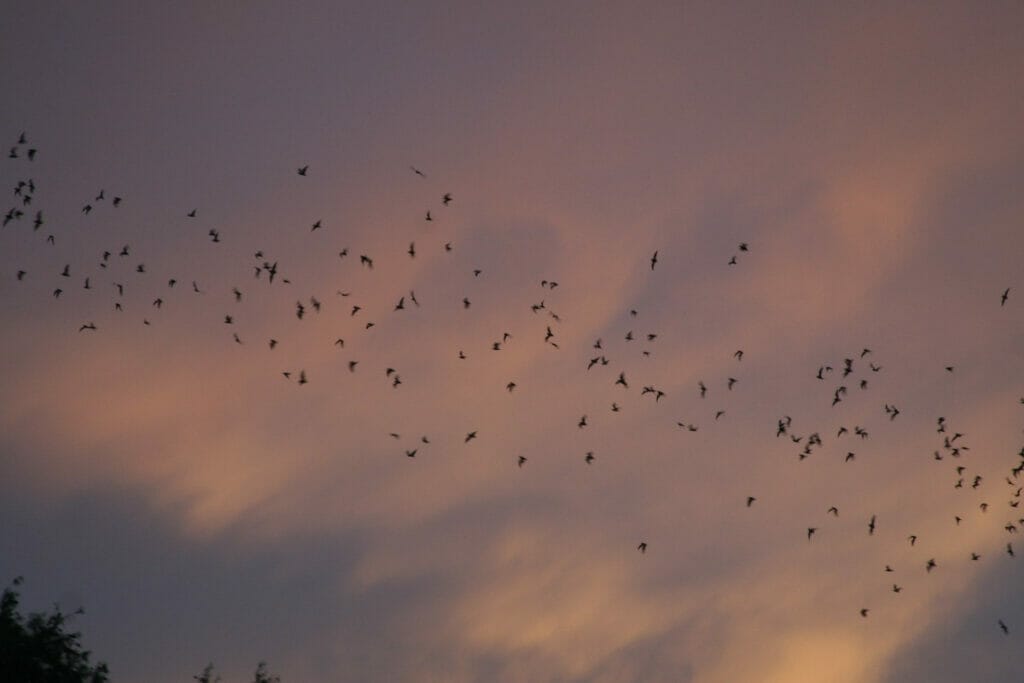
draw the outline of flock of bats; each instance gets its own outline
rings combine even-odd
[[[173,291],[186,287],[195,295],[216,294],[220,286],[201,284],[196,280],[167,276],[154,280],[143,261],[137,259],[130,244],[98,246],[93,263],[59,263],[51,267],[25,264],[10,275],[18,284],[36,276],[52,282],[52,298],[59,299],[72,286],[108,293],[108,303],[118,314],[125,314],[126,279],[113,279],[133,272],[141,286],[155,288],[149,311],[140,323],[150,326]],[[33,203],[38,188],[31,174],[39,152],[22,132],[6,156],[19,175],[13,187],[13,204],[3,216],[3,229],[29,229],[53,246],[58,234],[50,231],[45,212]],[[813,376],[829,386],[833,408],[843,402],[852,391],[868,391],[872,376],[883,371],[870,348],[864,348],[837,363],[819,366]],[[942,415],[935,422],[938,445],[931,457],[942,466],[952,466],[954,488],[981,495],[987,480],[969,464],[966,434],[953,428]],[[1016,454],[1021,459],[1005,473],[1003,483],[1008,491],[1000,508],[1009,511],[1009,520],[999,522],[1010,537],[1000,553],[1013,560],[1015,554],[1012,537],[1024,524],[1019,505],[1022,497],[1021,476],[1024,472],[1024,447]],[[797,459],[805,460],[824,445],[826,437],[817,431],[798,433],[789,415],[778,418],[775,437],[792,441]],[[270,285],[286,287],[290,282],[277,261],[259,250],[253,252],[252,276]],[[827,436],[838,443],[846,442],[844,462],[854,462],[856,455],[853,444],[870,438],[868,428],[858,425],[840,426]],[[560,349],[556,330],[563,319],[542,300],[530,306],[532,313],[546,318],[539,342]],[[105,205],[117,210],[124,198],[99,190],[80,206],[83,219]],[[605,354],[605,342],[598,338],[580,365],[587,371],[612,364]],[[310,314],[319,314],[324,306],[323,299],[313,296],[296,301],[293,313],[300,321]],[[633,392],[638,388],[624,370],[612,368],[609,392]],[[423,210],[422,221],[434,223],[455,200],[449,191],[439,195],[440,206]],[[906,569],[899,575],[891,563],[884,566],[893,594],[901,593],[912,574]],[[396,298],[391,314],[422,305],[413,289]],[[750,246],[744,241],[722,265],[737,268],[750,252]],[[667,393],[653,384],[639,385],[640,396],[659,402]],[[302,386],[312,381],[305,369],[282,371],[286,379]],[[235,314],[224,313],[222,320],[235,344],[245,343],[235,327]],[[225,303],[242,301],[244,294],[237,285],[222,290]],[[919,566],[925,575],[940,569],[935,557],[920,557]],[[102,329],[89,319],[77,323],[77,333],[99,334]],[[489,351],[502,351],[513,337],[505,331],[489,345]],[[630,329],[623,336],[624,341],[655,342],[657,334],[636,335]],[[404,382],[396,368],[386,367],[385,378],[396,389]],[[366,312],[362,304],[346,303],[343,310],[351,320]],[[895,404],[883,404],[885,420],[896,421],[902,412]],[[976,499],[976,514],[994,518],[989,509],[997,504]],[[424,435],[415,448],[404,448],[404,455],[414,459],[422,448],[432,442]],[[374,258],[365,253],[358,255],[358,267],[373,271]],[[865,533],[874,537],[879,521],[874,513],[865,522]],[[694,422],[676,421],[676,428],[694,433],[701,427]],[[181,215],[192,222],[201,220],[196,208],[184,208]],[[211,243],[221,243],[221,231],[210,227],[205,234]],[[1012,289],[1007,287],[998,297],[998,308],[1006,308]],[[725,391],[733,392],[740,379],[730,376],[723,383]],[[701,399],[707,398],[708,386],[701,380],[694,389]],[[597,460],[593,450],[583,454],[584,466],[593,466]],[[557,281],[545,279],[539,285],[549,292],[560,286]],[[415,241],[403,250],[408,258],[415,259],[418,253]],[[654,251],[649,260],[650,272],[659,266],[659,251]],[[609,401],[611,413],[621,411],[619,394]],[[812,542],[820,526],[806,527],[806,542]],[[310,174],[310,165],[302,165],[294,172],[302,179]],[[478,437],[477,429],[459,438],[467,445]],[[839,509],[833,505],[824,510],[824,517],[839,517]],[[583,414],[575,425],[580,430],[589,427],[588,415]],[[913,533],[906,537],[907,546],[914,549],[920,539]],[[427,174],[413,165],[408,169],[417,178],[426,179]],[[347,371],[357,373],[359,360],[347,360]],[[310,232],[320,231],[325,224],[319,219],[309,225]],[[264,341],[271,352],[281,343],[275,337]],[[440,253],[453,252],[452,242],[438,244]],[[517,455],[514,463],[521,468],[529,462],[527,456]],[[1009,634],[1009,626],[1000,618],[995,621],[1002,633]],[[746,508],[754,507],[759,497],[750,494],[745,501]],[[470,310],[473,301],[467,295],[457,305]],[[648,542],[642,539],[636,547],[641,554],[648,553]],[[338,257],[343,262],[350,258],[348,247],[339,250]],[[344,350],[345,338],[330,339],[332,345]],[[715,422],[725,415],[725,409],[709,412]],[[744,350],[732,353],[737,366],[743,361]],[[509,393],[517,390],[517,382],[509,381],[503,386]],[[958,527],[965,519],[957,514],[949,523]],[[980,552],[971,552],[969,562],[982,560]],[[360,325],[367,331],[376,324],[370,319]],[[336,294],[344,300],[353,294],[340,289]],[[859,616],[867,618],[872,608],[862,607]],[[466,360],[465,350],[456,349],[457,359]],[[474,267],[473,278],[481,276],[482,270]],[[954,373],[954,366],[943,366],[945,372]],[[397,431],[389,436],[399,440]]]

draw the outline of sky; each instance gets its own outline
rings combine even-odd
[[[0,181],[11,217],[0,238],[0,583],[22,574],[25,607],[86,609],[73,623],[116,681],[186,682],[211,661],[227,682],[248,680],[261,659],[284,681],[624,681],[896,683],[1024,679],[1024,567],[1019,466],[1024,445],[1024,54],[1020,3],[302,3],[46,3],[6,2],[0,30]]]

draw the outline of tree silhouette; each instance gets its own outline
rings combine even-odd
[[[19,611],[20,598],[17,590],[23,579],[17,576],[10,587],[5,588],[0,599],[0,681],[16,683],[108,683],[108,667],[103,661],[94,665],[90,663],[90,652],[82,648],[80,641],[81,633],[66,630],[69,618],[84,613],[81,608],[68,617],[55,604],[53,613],[32,613],[25,617]],[[251,683],[280,683],[280,678],[268,672],[266,662],[259,662]],[[192,679],[198,683],[220,683],[221,679],[215,672],[212,662]]]
[[[19,595],[16,589],[23,580],[18,576],[11,587],[5,588],[0,599],[0,676],[5,680],[26,683],[107,683],[108,669],[105,663],[91,664],[89,651],[83,649],[80,643],[80,633],[66,630],[69,618],[55,605],[53,614],[33,613],[26,618],[19,613]],[[83,613],[81,608],[71,616]]]
[[[257,667],[256,671],[254,675],[253,683],[280,683],[280,677],[272,675],[267,672],[265,662],[260,662]]]
[[[214,673],[214,668],[212,663],[209,663],[200,674],[193,676],[193,679],[199,683],[220,683],[221,678]]]
[[[269,673],[265,662],[259,662],[253,678],[252,683],[280,683],[280,678]],[[213,663],[206,666],[201,673],[192,677],[198,683],[220,683],[221,678],[215,673]]]

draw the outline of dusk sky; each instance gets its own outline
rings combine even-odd
[[[187,682],[211,661],[227,683],[247,681],[261,659],[284,681],[927,683],[1024,681],[1024,495],[1024,318],[1024,6],[1019,3],[370,3],[30,2],[5,2],[0,30],[0,209],[8,218],[0,242],[0,587],[22,574],[25,608],[86,608],[73,624],[116,681]]]

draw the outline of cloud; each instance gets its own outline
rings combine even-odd
[[[154,41],[140,61],[80,35],[71,54],[90,56],[54,82],[77,81],[74,118],[49,113],[40,135],[62,160],[38,171],[58,242],[47,252],[27,230],[4,232],[3,273],[31,264],[25,286],[1,285],[0,462],[7,568],[77,597],[100,610],[94,644],[128,678],[180,679],[210,659],[242,672],[264,657],[287,680],[499,680],[886,681],[973,677],[963,662],[980,659],[974,680],[1016,672],[992,617],[1022,614],[1002,550],[1012,491],[1002,480],[1017,461],[1021,319],[997,294],[1018,283],[1020,102],[1008,85],[1021,69],[1014,14],[958,7],[756,12],[707,6],[607,9],[457,8],[329,12],[314,26],[298,15],[129,16],[125,35]],[[77,209],[99,179],[127,186],[125,211],[85,224]],[[167,26],[191,26],[186,59],[202,76],[183,71]],[[952,456],[935,430],[940,415],[970,449]],[[111,90],[94,70],[113,61],[129,88]],[[92,261],[127,242],[133,253],[101,272]],[[59,302],[49,295],[66,262],[76,275]],[[263,259],[280,264],[275,285],[252,274]],[[124,313],[113,311],[113,282],[125,283]],[[792,416],[790,435],[774,436],[781,416]],[[813,432],[825,443],[799,458]],[[96,334],[74,332],[85,319],[98,323]],[[855,374],[840,378],[843,358],[854,359]],[[871,438],[836,435],[858,424]],[[87,271],[102,288],[80,287]]]

